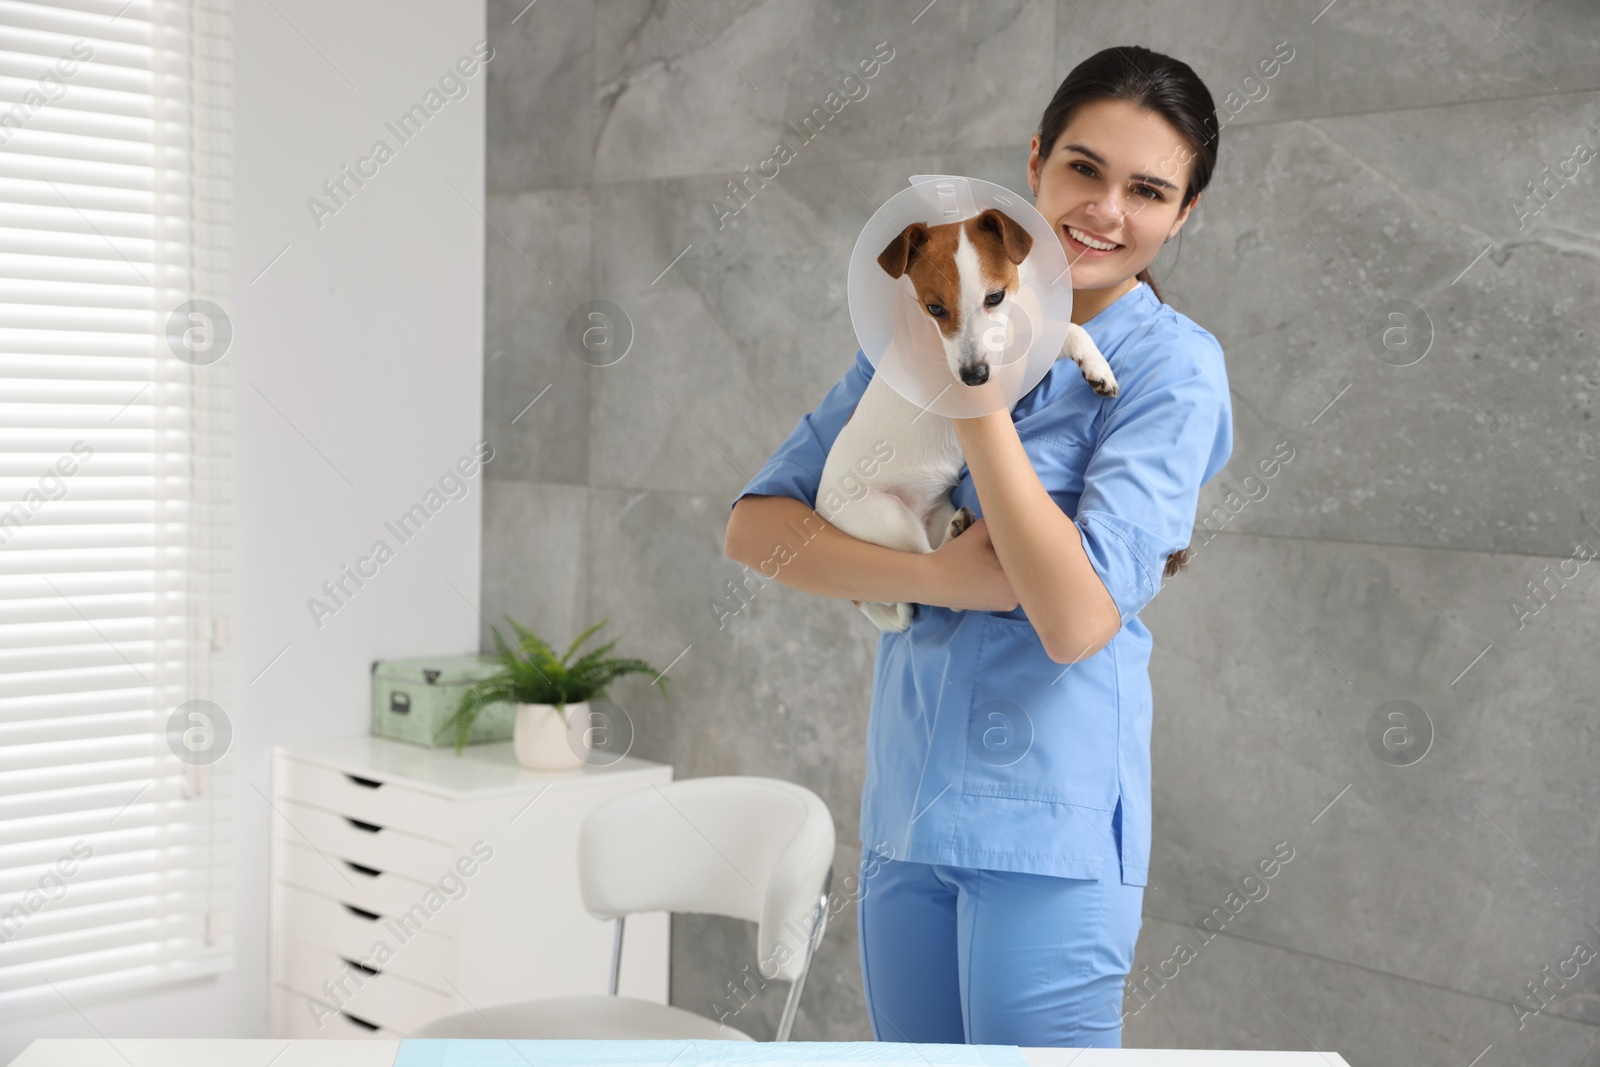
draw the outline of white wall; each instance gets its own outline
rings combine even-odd
[[[479,61],[462,97],[445,103],[413,140],[402,145],[386,127],[486,37],[484,0],[445,4],[364,0],[235,0],[233,284],[235,419],[234,727],[237,836],[235,903],[236,968],[220,977],[7,1024],[0,1036],[0,1063],[8,1062],[35,1036],[267,1036],[268,753],[273,744],[367,730],[370,662],[375,658],[477,649],[482,474],[470,478],[468,495],[444,507],[404,546],[382,526],[412,505],[482,436],[486,67]],[[381,537],[397,550],[391,560],[317,629],[305,601]],[[305,202],[382,137],[396,154],[318,230]]]

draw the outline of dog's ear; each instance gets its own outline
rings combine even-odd
[[[980,213],[974,220],[977,230],[994,234],[1001,243],[1007,258],[1014,264],[1022,263],[1030,251],[1033,239],[1028,231],[1004,212],[990,208]]]
[[[895,237],[877,258],[880,265],[891,277],[897,278],[905,274],[915,253],[930,237],[928,229],[923,223],[912,223],[899,235]]]

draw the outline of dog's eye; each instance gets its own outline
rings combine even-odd
[[[1003,289],[991,293],[986,297],[985,306],[991,308],[996,306],[1005,298],[1005,292]]]
[[[942,305],[934,304],[928,304],[926,307],[930,315],[936,318],[944,317],[945,311]]]

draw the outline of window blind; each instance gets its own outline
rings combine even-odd
[[[91,1000],[231,968],[232,756],[227,752],[230,463],[226,304],[229,254],[230,0],[0,0],[0,1015],[73,1009]]]

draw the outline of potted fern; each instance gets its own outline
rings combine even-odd
[[[604,619],[578,636],[561,658],[527,626],[506,618],[519,637],[517,646],[510,645],[498,628],[491,628],[497,652],[488,658],[498,662],[501,670],[465,689],[453,716],[439,729],[440,736],[453,726],[457,756],[464,748],[475,716],[487,705],[506,702],[516,706],[512,744],[519,763],[531,769],[549,770],[570,769],[583,765],[589,746],[587,724],[590,698],[604,696],[607,685],[627,673],[660,673],[639,659],[604,656],[617,642],[611,641],[570,662],[580,646],[608,622]],[[664,697],[667,680],[658,678]]]

